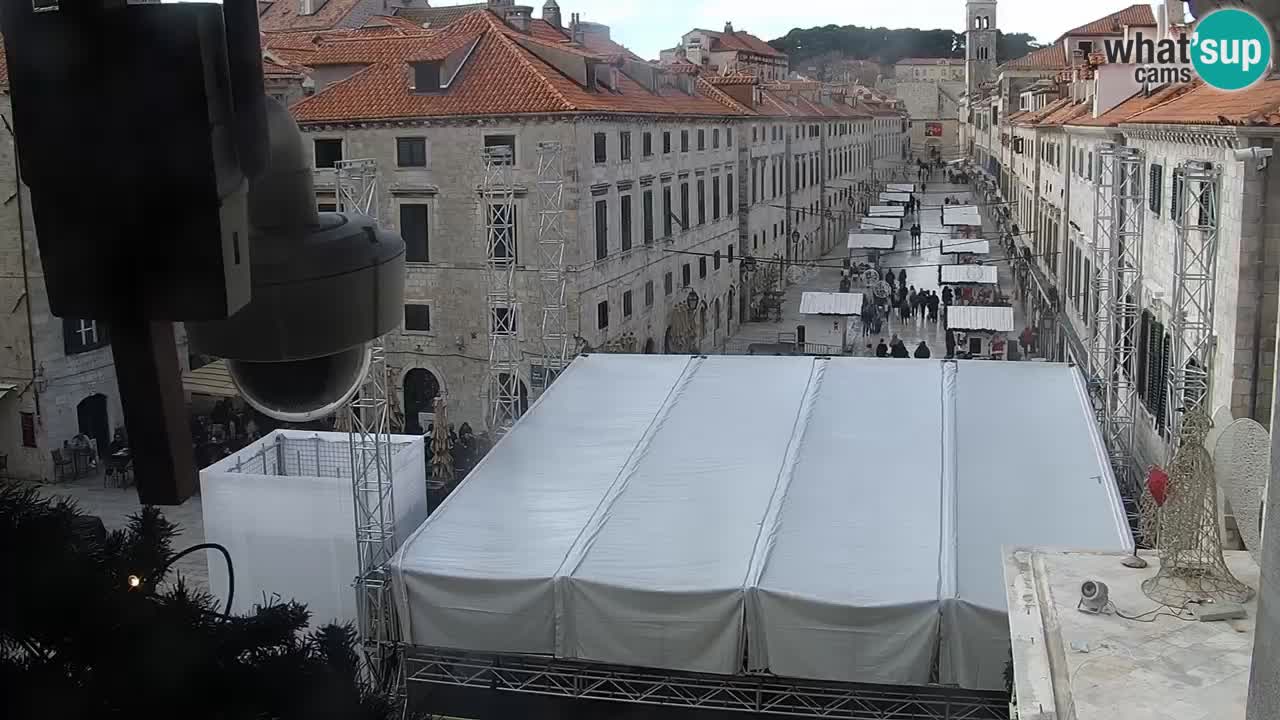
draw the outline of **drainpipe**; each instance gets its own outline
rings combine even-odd
[[[31,388],[33,392],[35,413],[37,418],[41,417],[40,391],[37,382],[37,365],[36,365],[32,307],[31,304],[32,298],[27,256],[27,247],[25,231],[25,220],[22,196],[22,183],[18,166],[16,137],[7,117],[0,116],[6,129],[14,141],[14,165],[15,195],[18,211],[18,226],[20,245],[20,257],[22,265],[22,276],[24,288],[24,298],[29,346],[29,356],[31,376]]]
[[[1255,312],[1252,336],[1251,378],[1250,385],[1249,417],[1259,422],[1263,421],[1258,416],[1258,398],[1261,370],[1261,351],[1260,342],[1262,334],[1262,308],[1258,307]],[[1264,286],[1267,261],[1267,240],[1265,233],[1267,222],[1270,168],[1262,169],[1260,213],[1260,246],[1259,255],[1255,262],[1255,286],[1260,294]],[[1274,147],[1273,140],[1270,147]]]

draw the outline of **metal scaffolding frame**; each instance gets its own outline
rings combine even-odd
[[[1176,168],[1173,179],[1177,204],[1173,218],[1177,232],[1173,280],[1173,294],[1170,323],[1171,349],[1167,388],[1166,417],[1170,450],[1176,449],[1182,418],[1186,411],[1198,408],[1212,418],[1211,377],[1215,345],[1214,320],[1219,224],[1219,201],[1221,170],[1211,162],[1185,161]]]
[[[1136,462],[1134,450],[1139,388],[1136,381],[1140,324],[1142,277],[1142,244],[1145,207],[1143,156],[1138,149],[1105,142],[1099,149],[1100,170],[1095,190],[1094,255],[1095,276],[1091,280],[1098,297],[1094,317],[1094,334],[1090,349],[1090,373],[1093,377],[1094,405],[1117,483],[1132,521],[1138,518],[1138,503],[1142,493],[1142,473]]]
[[[563,145],[558,142],[539,142],[538,147],[538,163],[537,186],[539,201],[538,220],[538,243],[540,262],[538,273],[542,302],[541,341],[542,347],[541,374],[531,378],[532,391],[539,396],[563,370],[567,362],[570,338],[566,297],[566,278],[564,260],[566,236],[564,226],[564,168]]]
[[[378,220],[377,195],[377,161],[372,159],[339,160],[335,164],[335,203],[339,212],[356,212]]]
[[[489,351],[487,377],[488,403],[488,426],[497,437],[507,432],[521,413],[519,368],[522,356],[518,333],[519,309],[515,292],[515,272],[517,260],[515,204],[513,179],[514,153],[508,146],[487,147],[483,154],[483,173],[481,195],[486,264]]]
[[[604,665],[531,656],[457,652],[432,648],[413,647],[406,657],[409,682],[436,686],[578,700],[591,700],[674,708],[753,713],[806,718],[835,718],[850,720],[1004,720],[1009,717],[1009,698],[1006,692],[975,691],[939,686],[905,687],[777,678],[769,675],[722,676]]]

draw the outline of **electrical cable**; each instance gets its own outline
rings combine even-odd
[[[182,558],[199,550],[218,550],[222,555],[226,562],[228,578],[228,592],[223,617],[228,619],[231,615],[235,586],[233,562],[230,553],[223,545],[213,542],[205,542],[187,548],[174,555],[162,566],[155,573],[155,579],[162,577],[169,568]],[[130,585],[135,587],[143,584],[144,579],[138,579],[134,582],[136,576],[130,576]]]
[[[1175,607],[1165,604],[1160,605],[1152,610],[1133,616],[1126,615],[1118,610],[1113,601],[1108,601],[1107,605],[1116,616],[1129,621],[1145,623],[1152,623],[1161,617],[1166,616],[1185,621],[1192,622],[1198,619],[1193,615],[1188,617],[1183,614],[1188,612],[1186,602],[1180,607]]]

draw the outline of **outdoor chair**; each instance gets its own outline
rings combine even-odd
[[[64,457],[62,450],[58,449],[52,451],[52,457],[55,467],[55,481],[60,481],[69,477],[73,480],[76,476],[74,459],[70,457]]]

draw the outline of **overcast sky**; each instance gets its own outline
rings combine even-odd
[[[730,20],[736,29],[749,31],[767,41],[784,35],[791,29],[833,24],[896,28],[902,27],[964,29],[964,0],[590,0],[558,0],[565,23],[573,12],[581,13],[582,19],[610,24],[613,38],[647,59],[656,59],[660,49],[675,46],[684,32],[695,27],[720,30]],[[1047,0],[1000,0],[997,13],[998,27],[1005,32],[1026,32],[1047,43],[1065,31],[1133,4],[1124,0],[1073,0],[1064,3]],[[517,0],[517,4],[534,5],[535,16],[540,15],[543,0]],[[458,4],[457,0],[430,0],[432,6]]]

